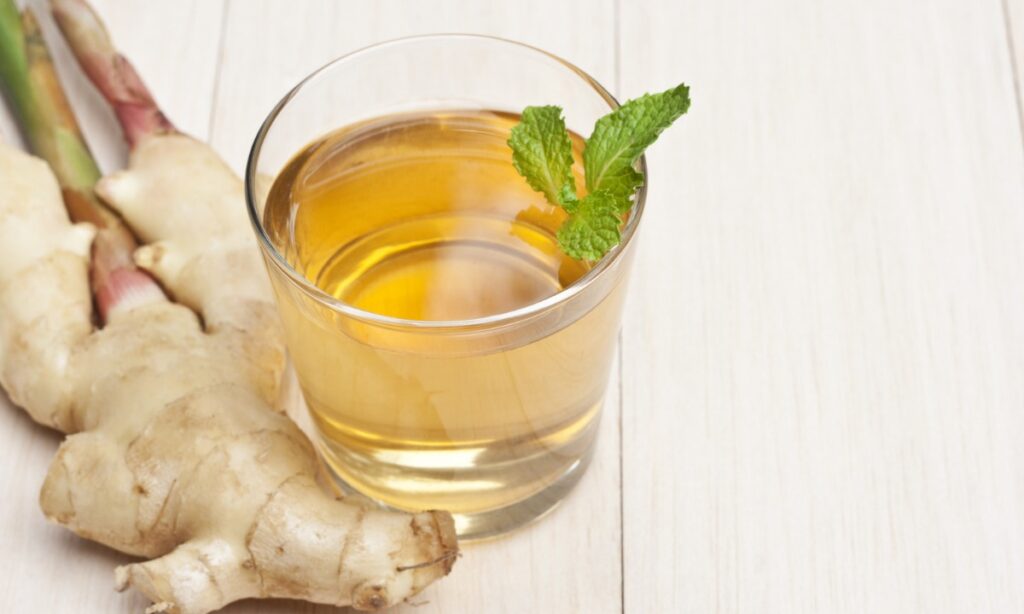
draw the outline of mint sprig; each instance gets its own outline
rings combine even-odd
[[[619,243],[622,218],[632,207],[634,195],[645,179],[635,168],[637,160],[665,129],[689,109],[689,87],[683,84],[664,92],[644,95],[629,101],[597,121],[591,135],[585,142],[583,157],[587,196],[579,200],[572,170],[572,145],[559,106],[526,107],[520,122],[513,128],[508,143],[513,152],[513,162],[517,170],[535,190],[543,193],[549,202],[566,210],[569,216],[557,233],[560,247],[570,257],[583,260],[597,260]]]

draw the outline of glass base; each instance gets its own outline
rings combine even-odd
[[[457,534],[461,543],[481,541],[502,536],[539,520],[555,509],[575,487],[589,466],[592,455],[593,445],[591,450],[566,469],[564,473],[548,486],[524,499],[497,509],[467,514],[453,513]],[[375,503],[381,509],[407,512],[416,510],[402,510],[395,508],[361,492],[342,478],[326,461],[323,466],[337,488],[347,495],[355,495],[363,497]]]

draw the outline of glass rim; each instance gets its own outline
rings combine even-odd
[[[563,58],[532,45],[495,36],[478,34],[449,33],[406,36],[372,44],[333,59],[304,77],[277,102],[259,128],[248,155],[244,177],[244,189],[247,211],[262,250],[271,256],[267,260],[281,270],[292,284],[321,303],[338,312],[361,321],[394,328],[429,329],[471,329],[484,326],[498,326],[529,318],[562,304],[579,294],[595,282],[623,254],[635,235],[644,209],[648,176],[645,156],[641,156],[638,163],[644,182],[636,192],[634,203],[618,244],[610,250],[582,276],[555,294],[515,309],[481,317],[457,320],[421,320],[394,317],[358,308],[325,292],[296,270],[283,256],[267,235],[255,200],[256,165],[265,139],[279,114],[304,87],[333,67],[378,50],[408,43],[433,40],[445,41],[472,40],[510,45],[544,55],[560,64],[585,82],[614,110],[620,106],[616,98],[595,79],[583,70]]]

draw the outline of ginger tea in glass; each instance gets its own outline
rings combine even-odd
[[[373,47],[329,64],[302,83],[273,111],[256,139],[247,174],[250,207],[276,292],[294,367],[316,427],[323,459],[341,483],[381,503],[404,510],[445,509],[454,513],[460,537],[479,538],[510,530],[549,511],[577,482],[591,458],[617,338],[634,232],[642,210],[642,193],[624,229],[622,244],[597,263],[576,261],[561,252],[554,235],[566,215],[529,187],[513,166],[507,140],[522,107],[554,101],[564,106],[569,127],[587,130],[616,103],[602,88],[577,69],[541,51],[506,41],[474,36],[441,36],[407,39]],[[577,184],[582,187],[581,138],[575,137]]]

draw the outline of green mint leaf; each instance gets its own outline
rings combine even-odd
[[[617,211],[624,214],[631,206],[631,197],[643,183],[643,176],[633,167],[645,149],[655,141],[661,132],[688,110],[690,103],[688,86],[682,85],[658,94],[647,94],[627,102],[617,109],[597,121],[593,132],[587,141],[583,155],[587,190],[593,192],[605,189],[617,198]]]
[[[572,170],[573,163],[572,144],[563,119],[561,108],[556,106],[527,107],[523,112],[520,123],[513,128],[508,143],[513,152],[513,162],[516,169],[536,191],[542,192],[551,204],[560,205],[569,210],[576,206],[577,200],[575,180]]]
[[[588,195],[579,200],[572,170],[573,160],[572,144],[559,106],[528,107],[523,112],[520,123],[513,128],[508,143],[513,152],[513,165],[533,189],[543,193],[550,203],[561,206],[569,216],[556,234],[562,251],[575,259],[598,260],[621,240],[620,229],[623,216],[630,210],[634,193],[643,184],[644,178],[634,167],[638,159],[663,131],[688,110],[690,103],[688,86],[682,85],[658,94],[648,94],[627,102],[619,108],[598,120],[583,152]]]
[[[591,193],[578,202],[570,216],[557,232],[557,237],[561,248],[569,256],[577,259],[597,261],[620,241],[620,226],[622,222],[619,210],[619,198],[611,193],[603,190]]]

